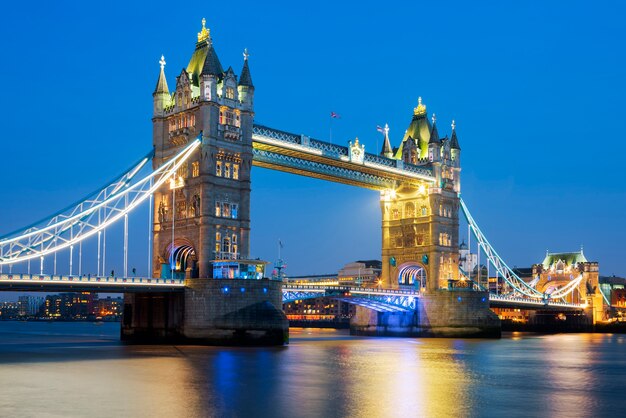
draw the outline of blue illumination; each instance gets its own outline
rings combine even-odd
[[[245,288],[243,287],[240,288],[241,293],[244,293],[245,292]]]
[[[482,297],[481,301],[484,302],[486,301],[486,298],[484,297]]]
[[[223,290],[224,293],[228,293],[229,292],[229,288],[228,287],[224,287]]]
[[[263,293],[267,293],[268,291],[268,289],[264,287],[263,289]]]
[[[457,299],[460,303],[462,300],[461,296],[458,296]]]

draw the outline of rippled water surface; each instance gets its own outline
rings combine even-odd
[[[602,334],[572,334],[541,336],[511,334],[500,340],[362,338],[349,336],[345,331],[291,329],[291,345],[280,348],[224,348],[189,346],[124,346],[118,341],[119,324],[0,322],[0,417],[38,416],[147,417],[335,417],[452,417],[475,416],[512,417],[547,416],[556,417],[603,416],[626,416],[626,336]]]

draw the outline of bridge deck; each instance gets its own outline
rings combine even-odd
[[[0,274],[0,291],[28,291],[57,292],[94,292],[117,293],[150,292],[176,292],[184,290],[184,281],[179,279],[161,279],[136,277],[130,278],[111,277],[77,276],[63,276],[16,274]]]

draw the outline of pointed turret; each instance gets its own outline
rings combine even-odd
[[[450,145],[451,149],[461,150],[459,149],[461,149],[459,145],[455,128],[456,126],[455,121],[453,120],[451,125],[452,129],[451,137],[450,141],[451,141]]]
[[[170,94],[169,93],[166,77],[164,72],[164,68],[166,64],[163,54],[159,62],[160,66],[160,72],[159,76],[155,90],[153,94],[162,93]]]
[[[432,119],[432,127],[430,133],[429,145],[430,144],[439,144],[441,143],[436,125],[436,116],[433,112]]]
[[[385,124],[384,133],[384,142],[381,150],[380,155],[385,157],[388,158],[392,158],[393,156],[393,150],[391,146],[388,134],[389,130],[388,124]]]
[[[253,84],[251,77],[248,63],[248,59],[249,55],[246,47],[243,54],[244,58],[244,62],[239,81],[239,86],[254,87]]]
[[[166,64],[163,54],[159,62],[160,66],[160,72],[158,80],[155,89],[153,93],[153,103],[154,107],[153,110],[154,116],[162,116],[165,108],[170,105],[171,99],[164,70]]]
[[[210,37],[206,40],[207,44],[207,50],[206,54],[202,68],[201,75],[210,75],[219,78],[224,72],[223,68],[215,51],[212,45]]]
[[[241,73],[237,89],[239,94],[239,100],[243,103],[247,110],[251,110],[253,104],[254,88],[250,73],[248,61],[249,55],[247,48],[243,51],[244,62],[243,67]]]

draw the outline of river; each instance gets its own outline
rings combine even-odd
[[[548,335],[509,334],[500,340],[369,338],[349,336],[345,330],[292,329],[290,346],[275,348],[234,348],[191,346],[126,346],[119,342],[119,324],[15,322],[0,322],[0,417],[122,417],[532,417],[613,417],[626,415],[626,336],[606,334],[570,334]]]

